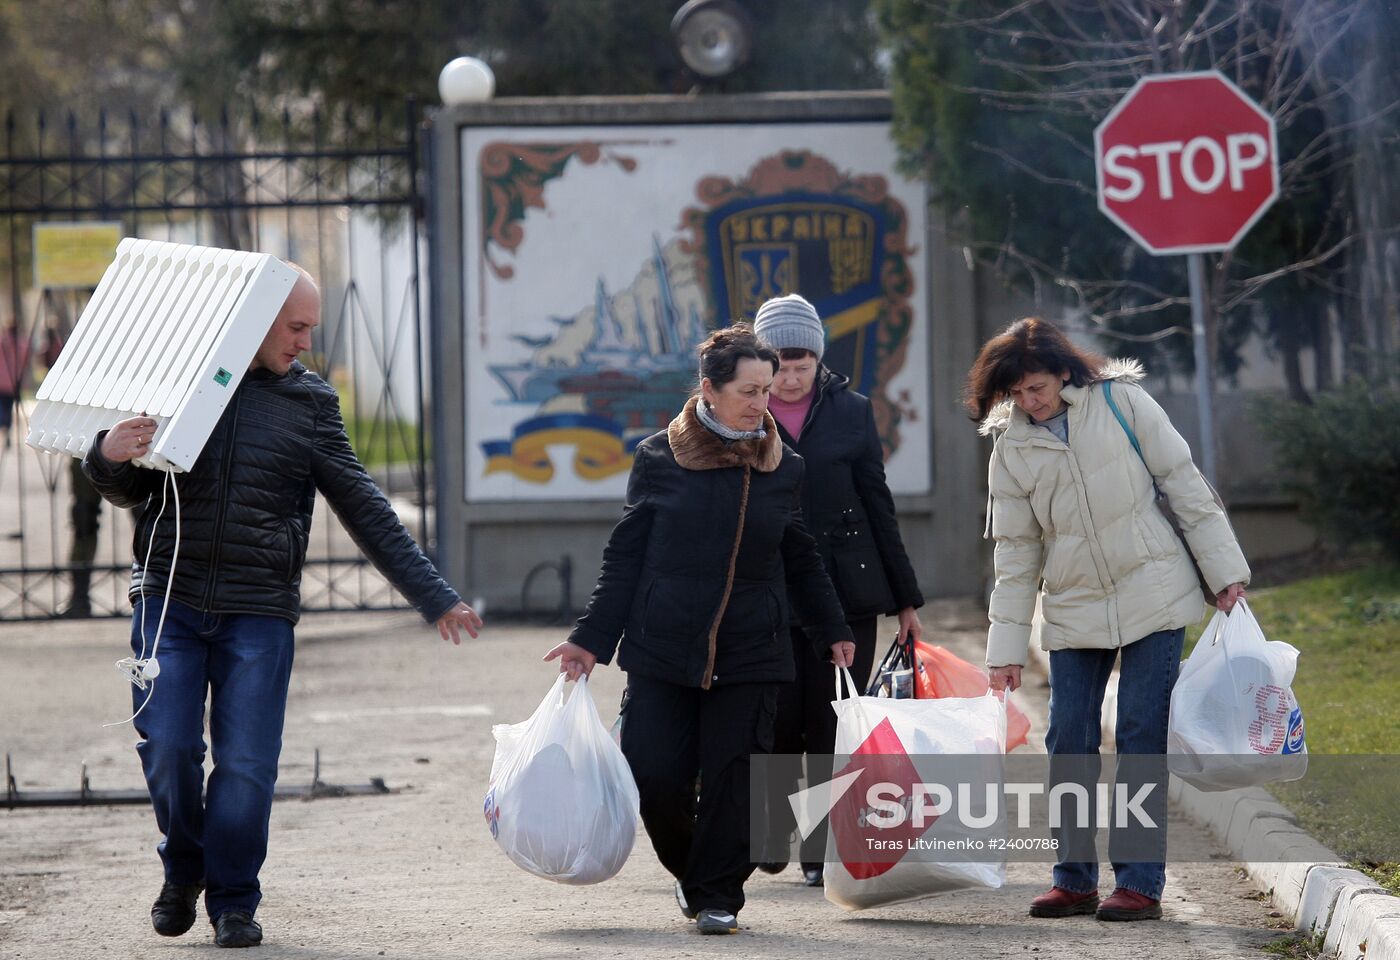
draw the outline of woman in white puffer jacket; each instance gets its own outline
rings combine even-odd
[[[1205,608],[1192,556],[1224,611],[1242,595],[1250,572],[1229,523],[1162,408],[1138,384],[1144,373],[1135,361],[1109,361],[1074,346],[1054,324],[1031,317],[1018,321],[984,345],[968,376],[966,402],[982,433],[997,438],[990,462],[988,528],[995,541],[996,584],[991,597],[987,660],[993,688],[1015,690],[1026,662],[1037,598],[1041,606],[1040,641],[1051,657],[1051,707],[1046,743],[1055,780],[1097,776],[1101,707],[1110,672],[1121,652],[1116,748],[1119,755],[1164,755],[1169,707],[1187,625],[1199,621]],[[1058,917],[1095,913],[1103,920],[1157,919],[1166,870],[1160,858],[1145,863],[1140,849],[1115,857],[1115,845],[1132,846],[1127,836],[1109,838],[1116,882],[1113,895],[1099,903],[1096,859],[1085,845],[1093,836],[1060,829],[1054,887],[1031,903],[1031,916]],[[1160,785],[1144,805],[1163,827],[1153,835],[1154,853],[1165,838],[1165,765]],[[1184,545],[1155,503],[1155,488],[1168,498],[1187,539]],[[1135,433],[1142,455],[1135,450],[1127,430]],[[1114,414],[1110,395],[1128,427]]]

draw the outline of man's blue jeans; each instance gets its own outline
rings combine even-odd
[[[1050,652],[1051,703],[1046,748],[1052,759],[1052,781],[1077,780],[1087,769],[1089,777],[1097,777],[1097,760],[1079,763],[1068,758],[1087,755],[1097,758],[1101,739],[1101,711],[1106,687],[1119,649],[1064,649]],[[1121,648],[1122,659],[1117,697],[1116,750],[1119,755],[1165,755],[1171,692],[1177,678],[1184,639],[1184,628],[1157,632]],[[1164,862],[1121,862],[1113,855],[1114,837],[1111,829],[1109,848],[1117,885],[1160,901],[1165,879]],[[1064,860],[1054,866],[1053,885],[1078,893],[1093,891],[1098,886],[1098,862]],[[1161,826],[1160,838],[1165,841],[1165,764],[1162,779],[1146,809]]]
[[[272,615],[205,613],[171,599],[159,642],[159,674],[149,701],[134,722],[141,739],[137,746],[162,839],[158,847],[168,881],[182,885],[202,881],[206,883],[206,911],[211,921],[229,910],[255,911],[260,900],[258,874],[265,857],[294,646],[292,622]],[[139,600],[133,617],[132,646],[135,656],[142,654],[141,607],[145,605],[145,654],[149,656],[164,602],[161,596]],[[206,692],[210,699],[209,729],[214,763],[204,797],[204,729]],[[139,708],[148,692],[133,688],[133,703]]]

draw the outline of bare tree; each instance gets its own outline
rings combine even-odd
[[[958,209],[980,198],[1002,209],[973,222],[967,241],[972,250],[1037,293],[1054,289],[1090,323],[1107,334],[1153,343],[1183,332],[1186,297],[1179,266],[1148,256],[1095,212],[1091,130],[1142,75],[1217,68],[1273,114],[1280,135],[1280,200],[1238,248],[1208,258],[1208,333],[1214,370],[1223,339],[1237,345],[1259,323],[1282,356],[1294,395],[1305,395],[1297,351],[1310,346],[1330,362],[1330,316],[1339,318],[1347,371],[1381,376],[1379,358],[1396,350],[1397,286],[1386,281],[1400,255],[1400,197],[1386,162],[1397,142],[1400,96],[1389,52],[1400,35],[1400,14],[1379,0],[1011,0],[993,4],[943,0],[882,0],[880,11],[895,57],[896,129],[910,164],[931,176],[943,200]],[[1047,232],[1039,223],[1056,203],[1080,210],[1089,223]],[[999,190],[967,186],[968,177],[1020,182]]]

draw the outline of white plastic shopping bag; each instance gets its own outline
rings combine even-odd
[[[494,838],[514,863],[532,874],[566,884],[590,884],[609,879],[621,869],[633,848],[639,817],[639,795],[627,762],[602,724],[584,678],[578,682],[571,696],[565,693],[565,674],[560,675],[533,715],[522,723],[492,727],[497,744],[484,805],[485,816]]]
[[[989,839],[1005,837],[1005,812],[1001,800],[1000,765],[1006,741],[1006,706],[996,695],[929,700],[855,696],[842,699],[840,674],[854,692],[849,673],[841,668],[833,707],[838,717],[835,754],[850,760],[833,774],[832,786],[845,791],[830,808],[828,861],[825,872],[825,897],[845,909],[854,910],[919,899],[955,889],[974,887],[999,888],[1005,882],[1005,860],[989,852]],[[924,805],[927,796],[914,796],[923,784],[949,780],[950,766],[955,778],[994,780],[995,801],[980,811],[992,818],[991,823],[975,824],[959,810],[933,816]],[[945,857],[938,850],[964,850]]]
[[[1239,600],[1229,615],[1217,611],[1185,662],[1172,695],[1168,735],[1168,765],[1171,772],[1199,789],[1210,791],[1298,780],[1307,769],[1307,752],[1302,712],[1291,689],[1299,651],[1287,643],[1267,640],[1244,599]]]

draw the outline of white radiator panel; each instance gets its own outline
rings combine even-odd
[[[97,434],[124,419],[144,413],[158,421],[151,451],[139,465],[179,472],[190,470],[298,277],[294,269],[269,255],[129,238],[123,240],[54,366],[39,388],[26,443],[39,449],[82,457]]]

